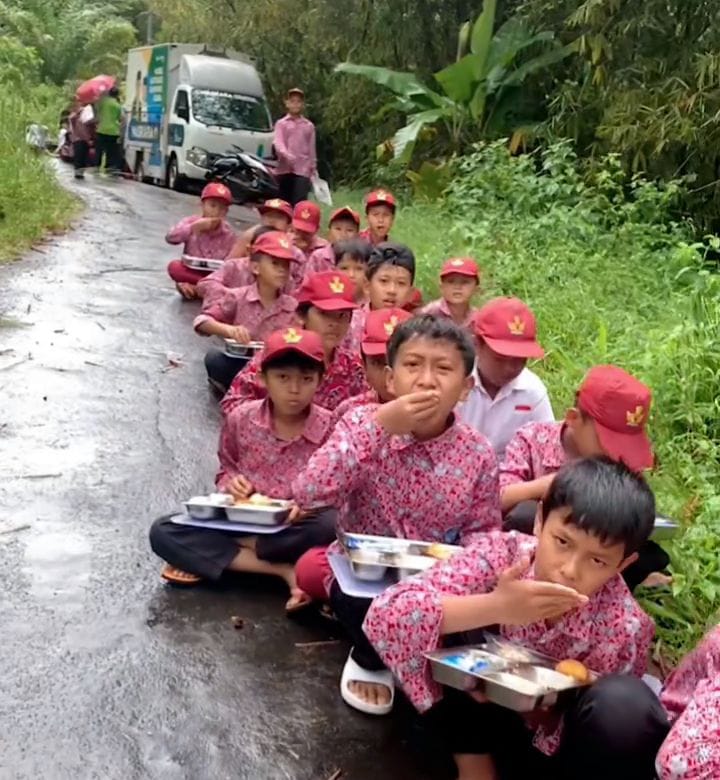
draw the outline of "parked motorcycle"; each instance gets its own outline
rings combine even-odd
[[[228,153],[215,159],[206,175],[207,180],[221,181],[229,188],[235,200],[240,203],[251,202],[259,202],[278,197],[279,192],[277,180],[270,161],[262,159],[233,145],[234,151]]]

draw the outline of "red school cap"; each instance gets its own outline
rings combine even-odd
[[[621,368],[611,365],[599,365],[589,370],[578,391],[577,402],[580,409],[593,420],[602,447],[613,460],[624,462],[632,470],[638,472],[651,468],[654,462],[652,447],[645,430],[652,398],[651,389]]]
[[[493,351],[503,356],[525,358],[543,358],[544,350],[537,341],[537,330],[535,317],[529,307],[517,298],[498,297],[485,304],[477,313],[474,319],[474,330],[476,335],[482,338]]]
[[[475,278],[479,280],[480,272],[477,264],[472,258],[466,257],[461,258],[452,258],[445,261],[441,268],[440,274],[440,278],[453,274],[456,274]]]
[[[388,343],[398,325],[412,318],[412,314],[402,309],[390,308],[370,311],[367,316],[361,341],[361,351],[367,356],[385,355]]]
[[[332,212],[329,218],[328,225],[332,224],[335,220],[343,218],[350,219],[359,227],[361,219],[358,213],[348,206],[339,208]]]
[[[296,260],[292,239],[288,234],[280,231],[270,231],[259,236],[253,243],[251,249],[252,254],[259,253],[268,255],[274,258],[290,261]]]
[[[295,352],[316,361],[320,364],[324,364],[324,351],[321,338],[317,333],[299,328],[291,327],[284,330],[275,331],[268,336],[261,354],[260,365],[261,369],[272,359],[289,352]]]
[[[228,187],[221,182],[211,182],[204,187],[201,194],[201,201],[212,198],[215,198],[223,201],[229,205],[232,205],[233,201],[232,195]]]
[[[321,211],[319,207],[316,203],[309,201],[300,201],[295,207],[293,212],[292,227],[298,230],[308,233],[317,233],[320,226],[321,218]]]
[[[298,304],[309,303],[323,311],[332,311],[349,310],[357,308],[355,300],[355,285],[348,276],[338,271],[328,271],[308,275],[294,295]]]
[[[287,90],[286,97],[288,98],[293,95],[298,95],[304,99],[305,95],[304,91],[298,87],[293,87]]]
[[[422,293],[417,287],[412,287],[408,298],[403,307],[404,310],[408,312],[414,312],[423,305],[423,298]]]
[[[291,204],[284,200],[277,198],[264,201],[258,208],[259,213],[262,214],[271,211],[277,211],[283,213],[291,221],[293,217],[293,210]]]
[[[397,205],[395,198],[392,193],[386,190],[380,189],[369,192],[365,199],[365,205],[366,213],[372,206],[379,205],[387,205],[394,213]]]

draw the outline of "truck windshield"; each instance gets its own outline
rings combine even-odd
[[[264,101],[250,96],[200,89],[192,89],[192,108],[194,119],[206,125],[213,125],[238,130],[246,130],[262,132],[268,132],[272,129],[268,110]]]

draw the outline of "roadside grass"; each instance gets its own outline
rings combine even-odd
[[[80,203],[58,184],[52,166],[52,157],[34,152],[25,144],[25,131],[28,123],[35,122],[47,125],[51,133],[56,133],[62,98],[60,91],[46,87],[24,90],[9,87],[0,98],[0,262],[6,262],[17,258],[48,234],[66,229],[80,209]]]
[[[602,173],[591,184],[579,174],[570,148],[561,144],[546,150],[542,158],[509,156],[503,144],[487,146],[462,161],[458,173],[443,202],[401,206],[392,236],[414,248],[418,262],[417,282],[427,301],[438,293],[437,273],[443,260],[457,254],[472,254],[484,270],[479,302],[497,295],[516,295],[529,303],[537,315],[541,340],[547,351],[546,359],[533,366],[547,384],[557,417],[563,415],[587,369],[598,363],[616,363],[637,375],[653,389],[654,399],[650,430],[657,452],[657,467],[650,477],[660,511],[683,521],[683,532],[664,545],[672,557],[673,586],[639,593],[643,605],[657,622],[659,651],[670,663],[692,647],[717,617],[720,604],[720,345],[720,279],[706,263],[707,246],[691,243],[690,231],[669,217],[678,190],[673,184],[660,188],[642,181],[625,181],[616,160],[609,158]],[[361,205],[362,192],[336,191],[335,204]]]

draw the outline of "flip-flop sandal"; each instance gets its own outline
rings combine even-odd
[[[167,563],[161,571],[161,577],[168,582],[174,585],[185,586],[194,586],[202,581],[201,577],[171,566]]]
[[[311,598],[306,594],[298,589],[298,594],[291,592],[291,597],[286,604],[286,615],[292,615],[303,611],[311,606],[313,602]],[[305,597],[296,602],[292,605],[288,606],[291,599],[295,596],[301,594]]]
[[[394,681],[391,672],[387,670],[377,671],[370,671],[359,666],[353,659],[351,650],[343,669],[340,685],[341,697],[347,704],[357,710],[366,714],[378,716],[389,714],[393,708],[395,691]],[[386,686],[390,691],[390,702],[385,705],[372,704],[359,697],[351,691],[349,686],[350,682],[359,682],[372,683]]]

